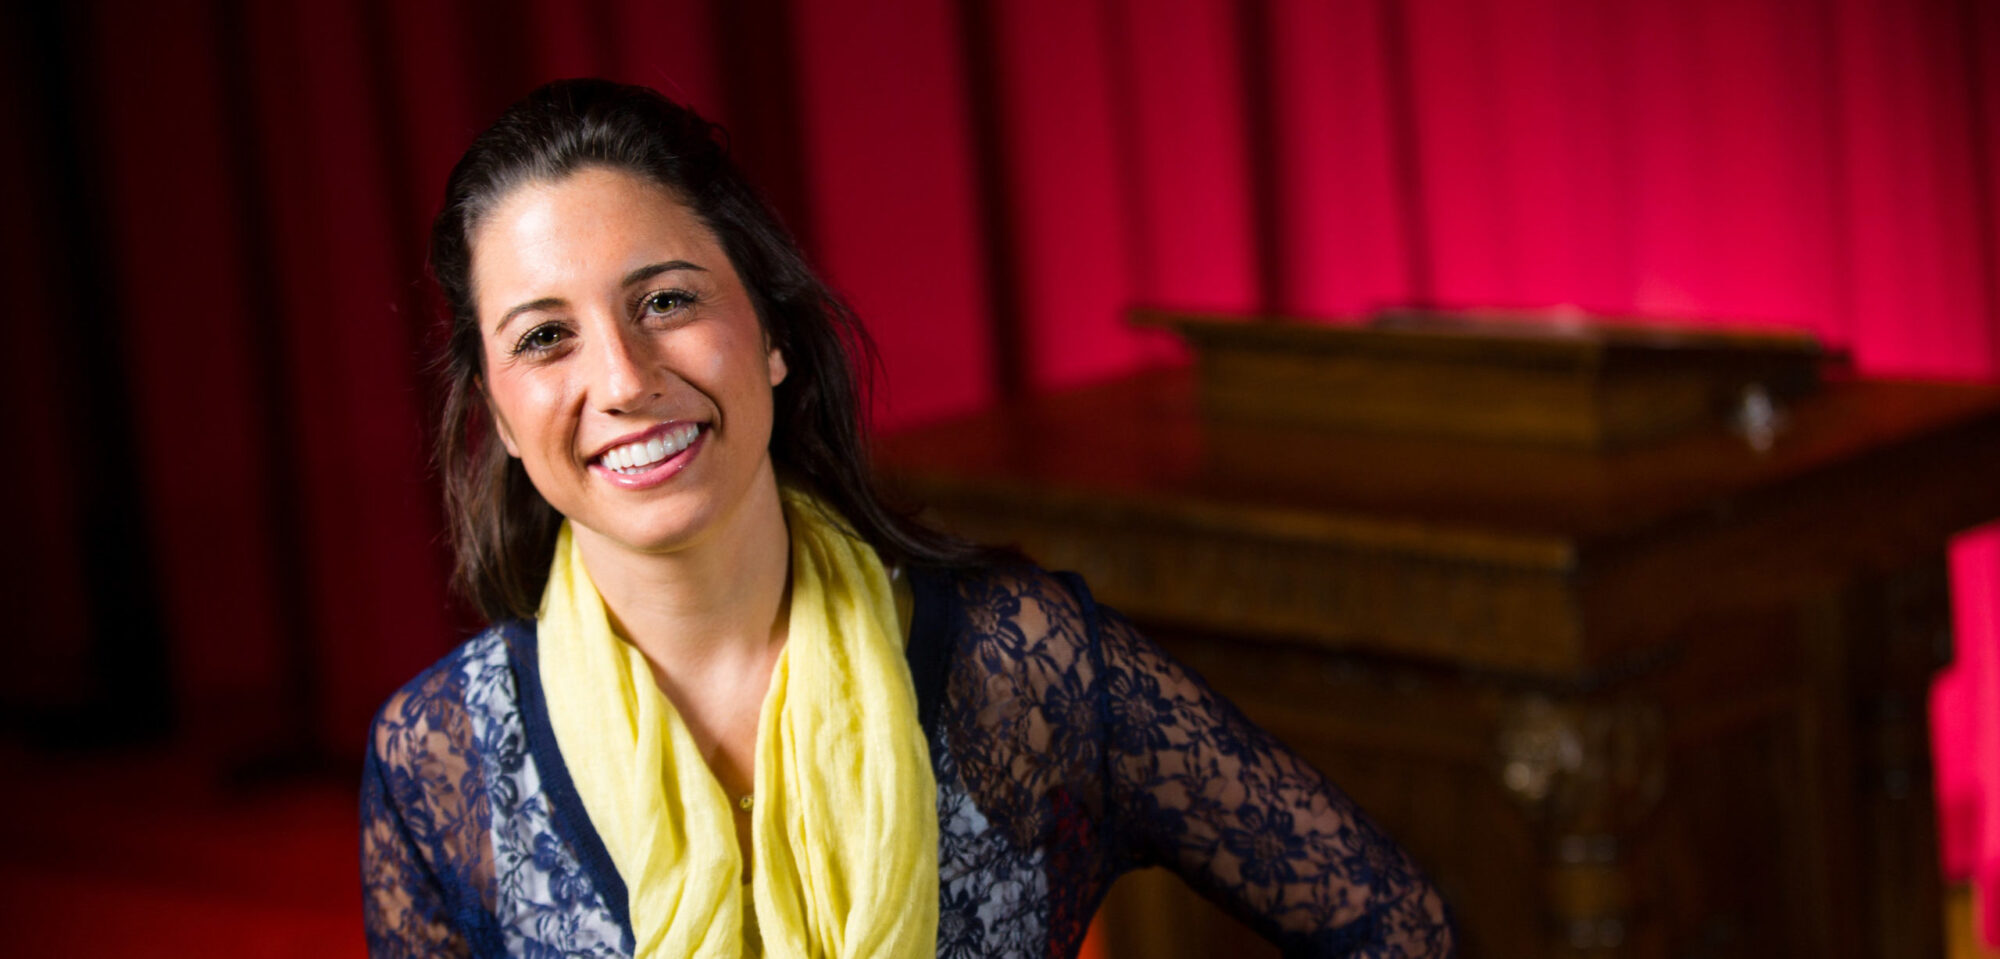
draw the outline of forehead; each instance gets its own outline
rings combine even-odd
[[[511,189],[497,200],[470,233],[472,291],[482,314],[520,300],[583,295],[646,264],[675,259],[687,260],[714,272],[729,267],[719,242],[710,229],[673,192],[646,179],[617,170],[592,167],[556,180],[534,180]]]

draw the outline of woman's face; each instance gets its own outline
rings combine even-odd
[[[646,180],[610,169],[587,168],[558,181],[530,183],[504,196],[472,233],[472,284],[483,345],[486,395],[500,438],[543,496],[576,527],[579,538],[649,554],[680,549],[732,524],[758,484],[773,482],[768,446],[772,425],[772,389],[787,375],[784,357],[769,345],[750,298],[716,237],[677,198]]]

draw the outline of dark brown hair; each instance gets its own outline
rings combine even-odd
[[[509,192],[527,183],[556,181],[586,167],[607,167],[640,176],[668,190],[714,232],[743,282],[772,345],[783,352],[790,373],[775,390],[770,452],[780,480],[816,494],[887,562],[956,567],[984,562],[990,552],[929,528],[885,503],[872,478],[861,411],[865,374],[875,367],[873,346],[854,314],[816,276],[779,220],[742,177],[728,156],[719,128],[650,89],[590,79],[554,81],[528,94],[475,139],[449,176],[443,208],[433,223],[430,266],[449,308],[449,333],[437,370],[443,380],[442,427],[436,451],[456,560],[454,585],[488,620],[535,616],[561,518],[533,487],[521,465],[497,441],[481,390],[483,352],[471,287],[471,232]]]

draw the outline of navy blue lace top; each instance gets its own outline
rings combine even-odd
[[[936,778],[940,839],[939,957],[1074,956],[1096,906],[1116,876],[1134,868],[1162,864],[1295,956],[1431,956],[1451,954],[1452,938],[1442,903],[1404,853],[1331,784],[1114,613],[1095,604],[1079,579],[1027,568],[956,574],[912,570],[914,604],[908,653]],[[626,889],[594,831],[558,752],[542,698],[532,621],[494,625],[394,693],[375,720],[361,794],[361,859],[367,939],[373,956],[627,956],[632,948]]]

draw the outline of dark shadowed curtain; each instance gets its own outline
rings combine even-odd
[[[601,0],[358,0],[341,3],[95,1],[0,13],[6,323],[7,497],[20,530],[4,571],[20,611],[0,689],[7,715],[88,738],[163,726],[231,748],[357,751],[373,705],[473,625],[445,597],[437,495],[424,463],[431,394],[423,369],[436,304],[423,276],[423,239],[449,165],[478,127],[540,79],[595,73],[652,85],[727,123],[740,156],[878,338],[886,368],[876,421],[890,428],[1166,361],[1179,349],[1122,325],[1132,303],[1351,319],[1380,304],[1555,306],[1800,328],[1851,348],[1868,374],[1990,379],[2000,373],[2000,8],[1983,0],[1261,0]],[[2000,880],[2000,555],[1989,536],[1956,549],[1960,657],[1933,702],[1947,869]]]

